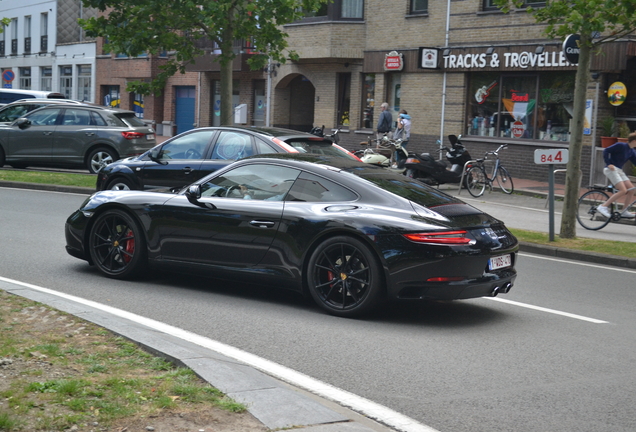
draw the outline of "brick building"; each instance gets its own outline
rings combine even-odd
[[[266,71],[250,71],[246,61],[251,54],[249,44],[237,41],[234,65],[233,105],[245,107],[245,123],[249,125],[272,125],[308,131],[314,126],[341,127],[343,144],[352,150],[373,134],[379,113],[375,106],[387,101],[395,117],[399,109],[407,109],[413,120],[409,151],[438,153],[437,141],[449,134],[462,134],[464,143],[474,157],[505,142],[511,145],[500,155],[513,176],[541,180],[547,179],[547,167],[534,165],[535,149],[568,147],[576,66],[567,61],[560,42],[546,38],[540,25],[523,9],[504,14],[492,6],[492,0],[432,2],[425,0],[334,0],[313,16],[285,26],[289,47],[300,55],[300,61],[273,65]],[[202,44],[207,53],[187,68],[188,73],[171,78],[160,97],[125,94],[126,83],[132,79],[151,79],[164,59],[152,56],[130,59],[103,52],[99,42],[97,49],[99,96],[105,103],[119,102],[122,108],[142,110],[140,116],[155,124],[158,134],[169,136],[194,127],[219,124],[220,72],[212,43]],[[603,179],[598,170],[601,160],[599,119],[612,115],[636,130],[636,98],[630,89],[636,89],[635,62],[636,40],[625,40],[605,45],[592,61],[593,78],[588,85],[587,98],[590,102],[590,123],[583,140],[583,183]],[[614,81],[625,82],[628,99],[616,108],[609,103],[606,92]]]

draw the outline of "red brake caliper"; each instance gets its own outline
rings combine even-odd
[[[126,245],[124,249],[127,254],[123,255],[123,258],[126,263],[130,262],[131,259],[135,249],[135,241],[132,230],[129,229],[126,234],[126,237],[132,237],[126,241]],[[131,255],[126,255],[129,254]]]

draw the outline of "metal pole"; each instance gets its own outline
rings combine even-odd
[[[549,191],[548,195],[549,207],[549,241],[554,241],[554,175],[553,164],[549,164]]]
[[[267,107],[266,112],[266,128],[271,126],[270,120],[271,104],[271,88],[272,82],[271,75],[272,69],[271,58],[270,56],[268,60],[267,73],[267,96],[266,103]]]

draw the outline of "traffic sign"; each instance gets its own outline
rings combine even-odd
[[[8,69],[9,70],[4,70],[2,73],[2,77],[4,81],[8,82],[12,82],[15,78],[15,74],[12,70]]]
[[[534,155],[534,160],[535,164],[567,164],[569,159],[569,153],[568,149],[536,149]]]

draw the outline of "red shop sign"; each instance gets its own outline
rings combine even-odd
[[[403,54],[396,51],[392,51],[385,55],[385,60],[384,67],[385,71],[401,71],[403,68]]]

